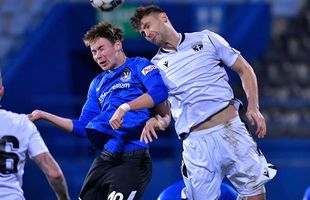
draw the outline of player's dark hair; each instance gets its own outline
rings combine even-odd
[[[141,19],[145,16],[149,15],[153,13],[160,13],[164,12],[159,6],[151,5],[147,6],[141,6],[137,8],[133,16],[132,18],[131,16],[131,24],[133,28],[135,31],[139,31],[140,29],[141,23]]]
[[[107,22],[100,22],[100,23],[94,26],[84,35],[83,40],[84,44],[88,47],[92,43],[96,41],[96,40],[100,38],[104,38],[112,42],[113,44],[118,40],[122,41],[123,39],[123,31],[119,28]]]

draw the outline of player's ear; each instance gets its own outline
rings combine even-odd
[[[0,97],[2,97],[4,93],[4,87],[2,87],[4,86],[0,87]]]
[[[162,12],[161,14],[160,12],[160,18],[163,22],[167,23],[165,22],[168,22],[168,17],[166,13]]]
[[[122,50],[122,42],[120,40],[116,40],[114,44],[115,49],[118,51]]]

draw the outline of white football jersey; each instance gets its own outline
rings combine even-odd
[[[22,186],[22,179],[24,172],[24,168],[26,157],[26,153],[31,158],[44,152],[49,152],[35,125],[28,119],[27,115],[14,113],[1,109],[0,110],[0,192],[0,200],[14,199],[15,200],[21,200],[25,199],[23,195]]]
[[[177,47],[177,51],[168,50],[161,48],[151,61],[160,68],[162,77],[169,91],[169,100],[171,104],[171,109],[173,117],[175,121],[175,127],[178,134],[189,132],[191,127],[198,124],[219,111],[228,105],[234,97],[233,92],[228,82],[228,76],[223,66],[223,64],[229,67],[234,64],[240,52],[234,49],[220,36],[208,30],[199,32],[180,34],[180,41]]]

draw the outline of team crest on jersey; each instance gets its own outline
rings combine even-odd
[[[193,45],[192,44],[192,49],[197,52],[203,49],[203,45],[201,41],[197,43]]]
[[[131,71],[127,68],[125,68],[121,73],[121,78],[119,79],[123,82],[126,82],[131,79]]]
[[[145,75],[152,71],[153,70],[157,68],[155,65],[151,65],[149,66],[148,66],[142,69],[142,71],[141,71],[143,75]]]
[[[168,67],[168,60],[166,60],[163,64],[167,69]]]

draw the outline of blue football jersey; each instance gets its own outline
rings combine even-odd
[[[73,121],[73,133],[83,136],[85,136],[85,126],[87,131],[88,137],[93,144],[100,149],[105,149],[112,152],[119,152],[132,150],[147,147],[147,144],[139,141],[141,133],[146,121],[150,118],[150,109],[144,109],[127,112],[123,119],[123,126],[117,130],[113,130],[110,125],[109,122],[114,113],[120,105],[135,99],[145,93],[149,93],[152,98],[150,90],[154,90],[151,93],[156,94],[156,99],[153,98],[155,104],[160,103],[167,99],[168,93],[166,88],[161,78],[159,71],[156,66],[144,58],[138,57],[127,58],[125,63],[121,66],[113,71],[105,71],[94,78],[89,88],[87,100],[83,107],[80,119]],[[157,96],[161,93],[160,97]]]

